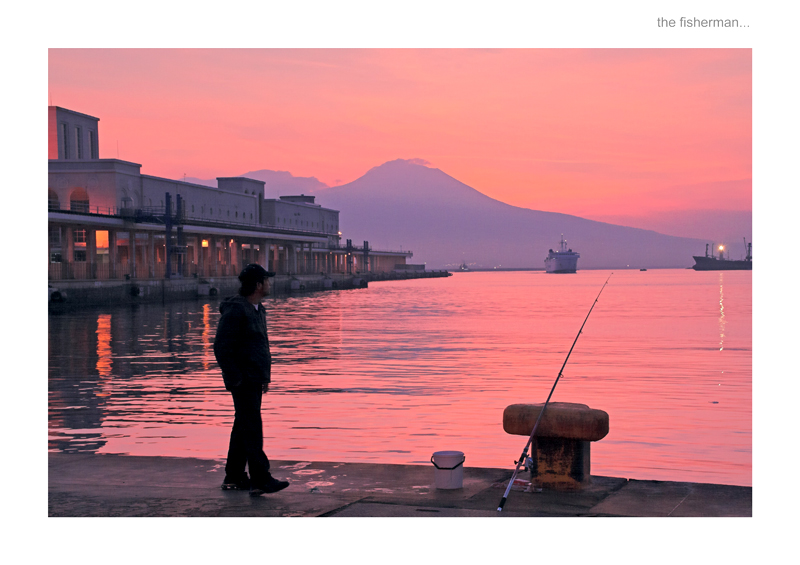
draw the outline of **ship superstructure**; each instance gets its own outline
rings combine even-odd
[[[561,234],[560,248],[557,252],[550,248],[548,255],[545,260],[545,269],[547,273],[575,273],[577,270],[577,261],[580,256],[578,253],[567,247],[567,241],[563,239],[563,234]]]

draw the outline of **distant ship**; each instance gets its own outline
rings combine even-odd
[[[560,250],[555,252],[551,248],[545,260],[545,269],[547,273],[575,273],[577,270],[577,261],[580,256],[579,253],[567,248],[567,242],[563,238],[561,233]]]
[[[746,257],[742,260],[733,260],[724,258],[724,252],[725,250],[723,245],[718,245],[719,257],[715,257],[713,254],[709,255],[709,244],[706,244],[706,251],[705,256],[693,256],[695,264],[692,268],[697,271],[726,270],[752,270],[752,244],[745,241]]]
[[[460,271],[468,271],[470,270],[466,263],[465,262],[461,262],[463,263],[459,266]]]

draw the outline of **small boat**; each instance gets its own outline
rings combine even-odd
[[[469,268],[465,262],[461,262],[463,263],[459,266],[459,270],[462,271],[469,271]]]
[[[697,271],[728,270],[752,270],[752,243],[747,243],[745,238],[745,243],[746,257],[742,260],[732,260],[724,257],[725,248],[724,245],[718,245],[719,257],[714,256],[713,251],[709,256],[709,244],[706,244],[706,249],[705,256],[692,256],[696,263],[692,268]]]
[[[545,260],[545,271],[548,273],[575,273],[577,270],[577,261],[580,256],[578,252],[574,252],[571,248],[567,248],[567,242],[563,238],[563,234],[561,234],[560,248],[558,252],[550,249],[548,255]]]
[[[641,268],[638,270],[643,271],[647,271],[647,269],[645,268]]]

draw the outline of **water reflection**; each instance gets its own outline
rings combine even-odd
[[[50,430],[49,439],[50,448],[62,451],[97,451],[107,443],[107,437],[99,431],[102,425],[106,400],[100,376],[108,376],[111,370],[110,333],[109,318],[87,315],[80,315],[72,317],[51,317],[49,321],[49,335],[48,346],[50,365],[55,364],[62,368],[65,378],[49,381]]]
[[[110,376],[112,367],[111,346],[111,314],[100,314],[97,319],[97,361],[96,368],[98,375],[101,379]]]
[[[210,366],[209,361],[212,354],[212,342],[210,320],[211,305],[207,303],[202,305],[202,326],[201,339],[203,350],[203,370],[208,371]]]
[[[724,278],[724,273],[719,273],[719,323],[720,341],[719,348],[721,352],[724,347],[725,328],[725,324],[724,297],[724,284],[723,286]]]
[[[266,304],[274,359],[273,384],[264,403],[265,445],[274,459],[382,462],[428,464],[431,452],[448,448],[465,451],[472,466],[508,467],[525,440],[502,432],[502,411],[509,403],[543,402],[584,317],[608,273],[589,271],[565,278],[536,273],[465,273],[446,279],[375,283],[368,289],[269,299]],[[609,436],[591,448],[593,474],[671,480],[750,484],[751,439],[751,273],[726,273],[724,288],[719,274],[680,270],[650,271],[643,278],[639,271],[616,273],[591,316],[553,397],[553,401],[579,402],[608,411],[612,422]],[[144,305],[49,316],[50,450],[224,458],[233,410],[213,356],[212,342],[219,316],[217,299],[200,302]]]

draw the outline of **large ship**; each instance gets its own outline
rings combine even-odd
[[[752,270],[752,244],[745,242],[746,257],[742,260],[733,260],[728,257],[727,260],[724,256],[725,249],[723,245],[718,245],[719,257],[714,256],[713,251],[709,256],[709,244],[706,244],[706,251],[705,256],[693,256],[695,264],[692,268],[697,271],[726,270]]]
[[[575,273],[577,270],[577,261],[580,256],[579,253],[567,248],[567,242],[563,238],[563,234],[561,234],[560,248],[558,252],[550,249],[548,255],[545,260],[545,269],[547,273]]]

